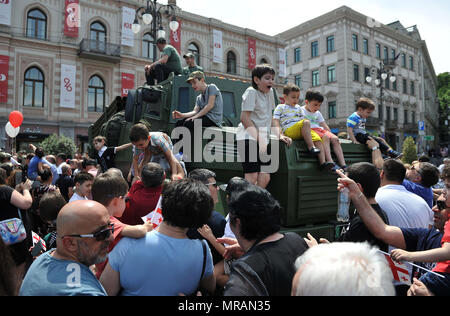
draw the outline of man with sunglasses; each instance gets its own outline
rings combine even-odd
[[[34,261],[24,279],[20,291],[20,296],[106,296],[107,293],[91,271],[89,267],[105,260],[108,253],[108,247],[113,239],[114,228],[110,221],[110,217],[106,208],[96,201],[76,201],[68,204],[63,207],[57,217],[57,248],[43,254]]]
[[[433,206],[433,191],[431,187],[438,183],[439,179],[439,169],[430,163],[426,162],[417,162],[412,165],[410,169],[407,169],[405,179],[402,184],[407,190],[423,198],[432,209]]]
[[[444,235],[445,228],[450,216],[450,167],[444,168],[443,177],[446,187],[443,194],[439,197],[437,205],[432,209],[434,214],[434,226],[432,229],[416,228],[403,228],[386,225],[374,210],[370,206],[366,199],[360,192],[354,181],[344,176],[341,172],[338,188],[348,187],[350,191],[350,196],[360,216],[368,228],[375,237],[397,248],[412,252],[415,251],[423,251],[440,248],[443,241],[445,242]],[[413,268],[413,274],[414,280],[413,284],[409,290],[407,295],[435,295],[432,291],[434,284],[426,279],[420,279],[425,274],[421,269]],[[435,263],[419,263],[415,263],[431,271],[435,267]]]

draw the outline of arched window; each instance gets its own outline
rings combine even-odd
[[[43,74],[39,69],[35,67],[31,67],[25,72],[24,81],[24,106],[39,107],[44,107],[44,78]]]
[[[46,16],[41,10],[37,9],[33,9],[28,12],[27,19],[27,31],[26,36],[32,38],[41,39],[45,40],[46,38],[47,22],[47,18]]]
[[[230,50],[227,54],[227,73],[232,74],[236,74],[237,72],[236,55],[231,51]]]
[[[88,112],[104,112],[105,102],[105,85],[103,80],[98,76],[95,75],[90,78],[88,85]]]
[[[192,53],[195,57],[196,64],[199,66],[200,66],[200,53],[199,49],[197,45],[193,43],[191,43],[188,47],[188,52]]]
[[[95,22],[91,24],[90,29],[90,46],[91,50],[95,50],[103,52],[105,51],[106,37],[106,29],[104,25],[99,22]]]
[[[144,58],[153,59],[154,59],[154,55],[153,57],[154,51],[154,40],[150,33],[146,33],[143,37],[142,50],[142,55]]]
[[[267,60],[264,58],[262,58],[260,62],[260,64],[268,64]]]

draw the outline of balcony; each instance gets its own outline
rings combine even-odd
[[[120,55],[121,53],[121,49],[119,45],[109,43],[95,40],[83,39],[80,44],[80,49],[78,55],[79,57],[84,58],[92,59],[114,63],[119,63],[121,59]]]
[[[398,121],[388,120],[386,120],[386,129],[388,129],[393,130],[398,129]]]
[[[417,134],[418,128],[418,124],[416,123],[406,123],[408,124],[404,124],[404,128],[405,132],[407,132],[411,133],[416,132]]]
[[[380,123],[380,119],[375,117],[371,117],[367,118],[366,126],[369,127],[379,127]]]

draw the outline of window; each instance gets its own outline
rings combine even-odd
[[[330,66],[327,68],[328,82],[329,83],[331,83],[336,81],[336,70],[335,66]]]
[[[379,119],[382,121],[384,117],[383,112],[383,106],[381,105],[379,105]]]
[[[397,108],[393,108],[393,119],[394,121],[398,121],[398,110]]]
[[[334,39],[334,35],[332,36],[327,37],[327,52],[331,52],[335,51]]]
[[[296,75],[295,78],[295,83],[300,89],[302,86],[302,76],[300,75]]]
[[[384,47],[384,52],[383,50],[384,54],[383,56],[384,60],[388,60],[388,56],[389,58],[388,53],[388,48],[386,47]]]
[[[390,81],[391,80],[387,79],[385,81],[385,89],[390,89]]]
[[[369,44],[368,39],[364,38],[363,41],[363,53],[367,55],[369,54]]]
[[[396,91],[397,91],[397,80],[393,82],[393,90]]]
[[[30,10],[27,16],[27,37],[28,37],[45,40],[46,39],[47,19],[46,15],[40,10],[39,9]]]
[[[237,114],[234,99],[235,101],[234,95],[232,92],[228,92],[222,91],[223,103],[223,111],[224,117],[232,118],[236,118]]]
[[[366,67],[364,69],[364,76],[363,81],[368,84],[369,84],[366,79],[368,77],[370,77],[370,68]]]
[[[294,53],[294,63],[302,62],[301,61],[301,48],[295,48]]]
[[[142,52],[142,56],[145,58],[152,59],[153,61],[154,57],[154,40],[150,33],[146,33],[143,37]]]
[[[414,70],[414,59],[411,55],[409,58],[409,68],[410,70]]]
[[[358,51],[358,36],[354,34],[352,36],[352,48],[354,51]]]
[[[193,43],[191,43],[188,47],[188,52],[192,53],[195,57],[196,64],[199,66],[200,66],[200,53],[199,49],[197,45]]]
[[[395,59],[396,55],[396,50],[395,49],[391,49],[391,58],[394,59]]]
[[[413,96],[415,96],[415,85],[413,81],[411,81],[410,84],[410,94]]]
[[[37,107],[44,107],[44,77],[42,72],[36,67],[33,67],[28,69],[25,73],[24,80],[24,106]]]
[[[237,69],[236,56],[232,51],[229,51],[227,54],[227,73],[230,74],[235,74],[237,73]]]
[[[405,79],[403,79],[403,93],[406,94],[407,94],[407,80]]]
[[[88,85],[88,112],[104,112],[105,100],[105,86],[103,80],[98,76],[95,75],[90,78]]]
[[[260,61],[260,64],[268,64],[268,61],[264,58],[263,57]]]
[[[402,67],[406,67],[405,68],[407,67],[406,62],[406,54],[404,53],[403,52],[401,56],[402,60]]]
[[[415,111],[412,111],[411,116],[411,122],[414,122],[412,123],[416,122],[416,115]]]
[[[315,87],[319,86],[320,85],[319,70],[316,70],[312,72],[312,86]]]
[[[337,114],[336,101],[331,101],[329,102],[328,103],[328,107],[329,119],[337,118]]]
[[[96,50],[102,52],[104,52],[106,48],[106,29],[104,25],[102,23],[98,22],[93,22],[95,23],[91,24],[90,31],[90,49],[92,50]]]
[[[407,124],[408,124],[408,111],[406,110],[404,110],[404,123]]]
[[[354,64],[353,69],[353,79],[354,81],[358,81],[359,83],[359,65]]]
[[[381,57],[381,48],[380,44],[377,43],[376,46],[376,58],[380,59]]]
[[[391,108],[387,106],[386,109],[386,120],[389,121],[391,120]]]
[[[312,58],[317,57],[319,56],[318,45],[319,45],[318,41],[315,41],[311,43],[311,56]]]

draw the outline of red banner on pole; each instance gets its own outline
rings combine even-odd
[[[0,103],[7,103],[8,97],[8,81],[9,61],[9,56],[6,56],[0,55]]]
[[[65,16],[64,31],[64,35],[68,37],[78,37],[79,30],[80,24],[80,9],[79,0],[66,0],[65,3]]]
[[[177,30],[175,32],[171,30],[170,31],[170,43],[178,52],[181,56],[181,22],[180,20],[176,20],[179,22],[179,26]]]
[[[248,67],[251,71],[256,65],[256,40],[253,38],[248,38]]]
[[[134,74],[123,73],[121,74],[122,82],[122,91],[121,96],[124,97],[128,95],[128,90],[130,90],[134,88],[135,81],[135,77]]]

